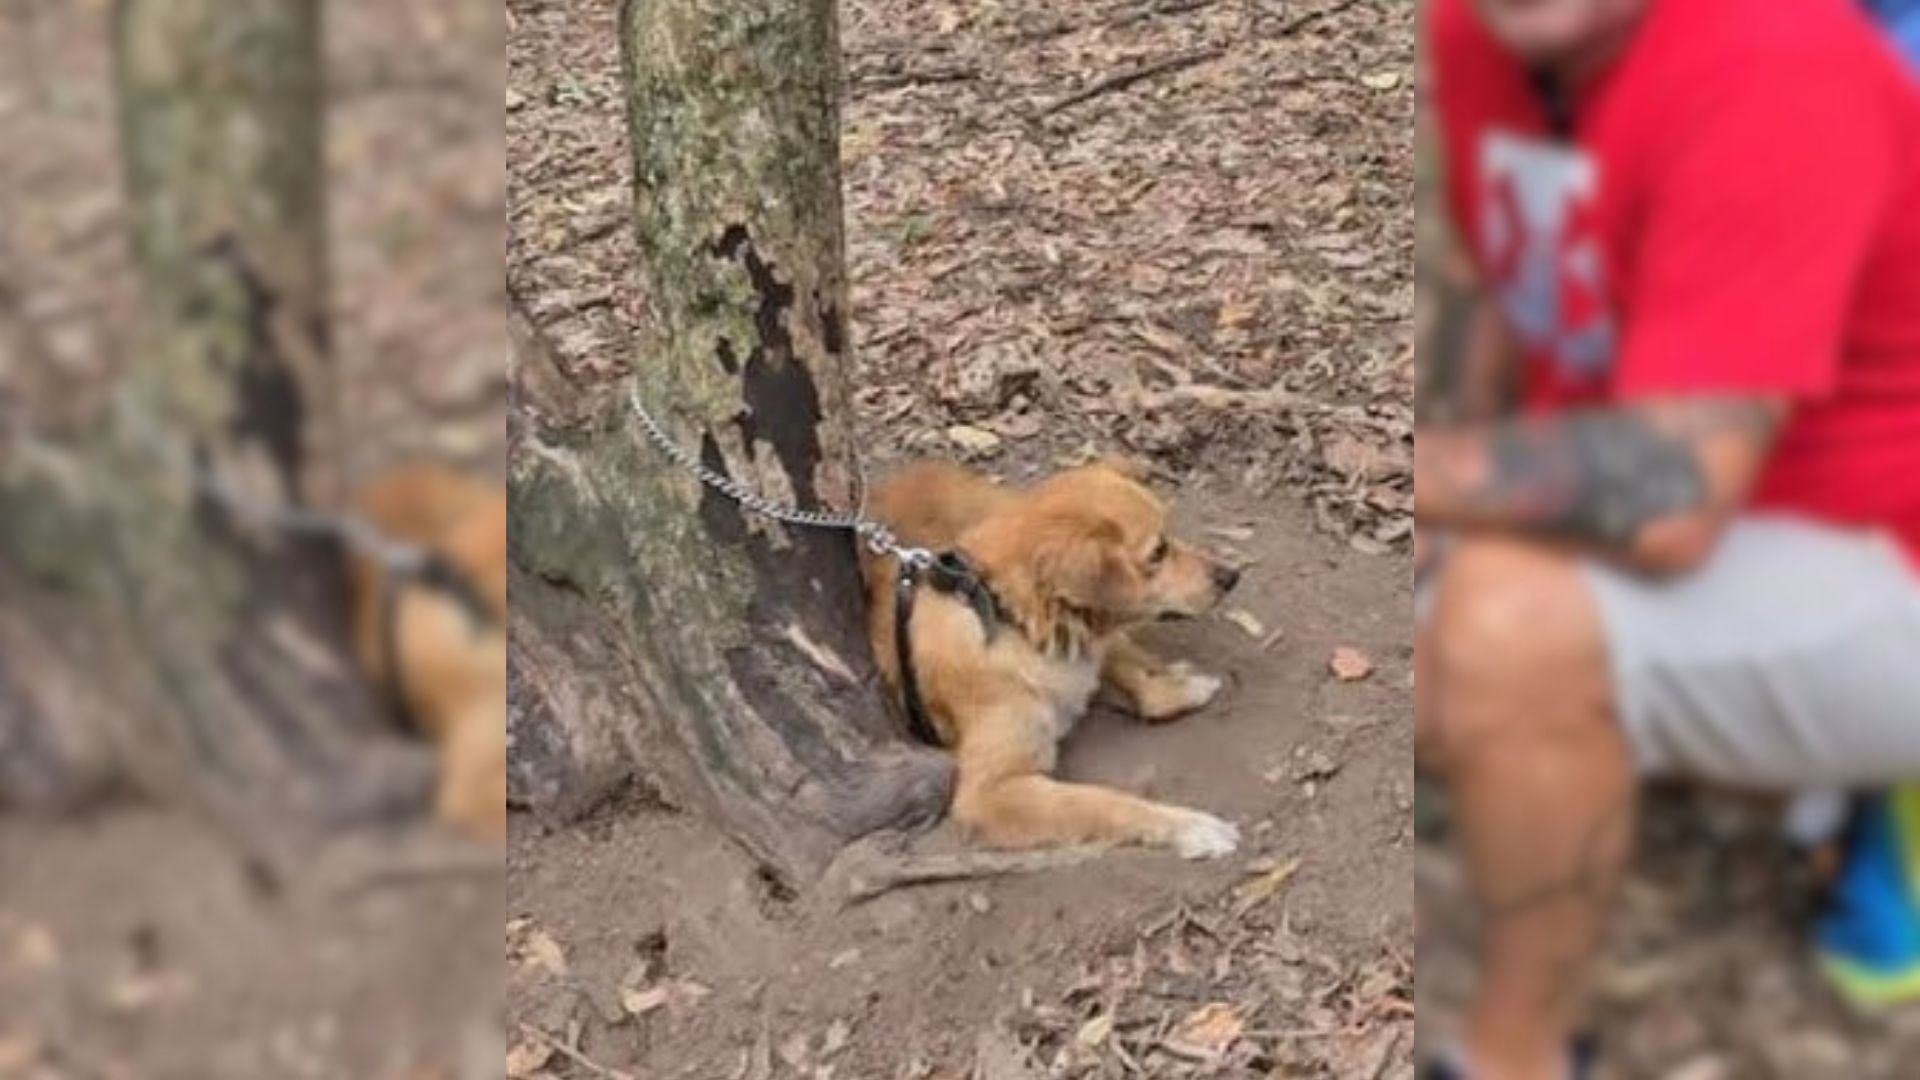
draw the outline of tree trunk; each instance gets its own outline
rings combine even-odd
[[[317,0],[118,0],[113,25],[127,190],[146,308],[140,347],[124,373],[109,416],[78,447],[0,456],[0,591],[9,609],[0,636],[41,627],[36,651],[0,650],[0,735],[76,724],[76,714],[99,718],[103,739],[36,740],[41,759],[97,766],[103,740],[119,768],[156,795],[209,809],[253,847],[284,846],[268,835],[278,823],[351,821],[425,800],[432,761],[407,751],[369,759],[375,710],[345,658],[342,566],[338,550],[261,525],[259,515],[294,505],[336,504],[338,475],[329,465],[337,439],[326,331],[320,42]]]
[[[627,0],[621,16],[639,244],[653,334],[638,352],[630,385],[561,421],[549,415],[513,440],[511,550],[516,571],[510,667],[514,798],[540,807],[576,809],[620,775],[636,773],[671,800],[713,813],[761,859],[793,881],[809,879],[848,840],[878,829],[936,817],[945,806],[951,775],[945,756],[905,744],[883,703],[866,643],[854,542],[848,532],[781,526],[708,489],[646,441],[631,412],[629,389],[704,464],[783,504],[847,507],[857,499],[837,143],[837,37],[833,0]]]

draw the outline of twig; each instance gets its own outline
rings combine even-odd
[[[979,71],[970,65],[918,69],[904,68],[890,70],[884,69],[853,73],[848,82],[856,90],[886,90],[912,86],[949,84],[972,81],[979,78]]]
[[[603,1065],[593,1060],[577,1049],[533,1026],[523,1023],[518,1026],[522,1032],[597,1076],[610,1080],[639,1080],[634,1074]]]
[[[1290,20],[1278,29],[1275,36],[1280,37],[1291,36],[1321,20],[1344,11],[1356,5],[1360,0],[1338,0],[1338,2],[1302,14]]]
[[[1064,18],[1056,19],[1012,36],[1009,40],[1028,43],[1048,40],[1095,28],[1110,29],[1128,26],[1146,20],[1189,13],[1214,6],[1220,0],[1170,0],[1170,2],[1137,4],[1123,8],[1110,18],[1083,22]]]
[[[867,864],[846,871],[846,896],[849,903],[862,902],[896,888],[964,879],[1029,873],[1078,865],[1111,851],[1107,845],[1082,845],[1026,851],[976,851],[934,854],[874,855]]]
[[[504,873],[500,852],[492,846],[458,838],[430,834],[406,839],[396,845],[376,845],[342,841],[335,849],[322,855],[314,868],[322,894],[336,901],[348,900],[375,890],[452,878],[467,878],[500,881]]]
[[[1149,79],[1186,70],[1223,57],[1227,50],[1219,45],[1203,48],[1165,58],[1105,77],[1053,103],[1041,111],[1040,116],[1052,115],[1104,95],[1122,90]]]
[[[1213,6],[1219,0],[1171,0],[1171,2],[1144,5],[1122,13],[1104,25],[1108,28],[1124,27],[1139,22],[1162,17],[1189,13]]]

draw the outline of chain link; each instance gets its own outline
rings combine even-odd
[[[669,459],[710,488],[730,498],[744,508],[774,521],[805,527],[852,531],[874,555],[895,557],[908,567],[923,568],[933,563],[933,554],[925,549],[903,545],[885,525],[864,515],[866,484],[856,459],[856,480],[859,490],[858,509],[848,512],[803,509],[773,501],[728,476],[710,468],[673,440],[640,401],[637,376],[629,382],[629,403],[649,440]]]
[[[334,541],[394,575],[407,575],[420,572],[431,558],[424,548],[393,538],[355,514],[343,512],[330,513],[295,505],[270,505],[242,496],[204,469],[196,467],[193,471],[196,490],[221,507],[232,517],[246,521],[255,527],[285,534]]]

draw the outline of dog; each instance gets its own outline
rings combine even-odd
[[[1099,786],[1054,779],[1058,746],[1102,689],[1149,722],[1173,720],[1211,702],[1224,682],[1185,663],[1162,662],[1131,638],[1130,630],[1150,621],[1196,617],[1212,609],[1237,583],[1240,572],[1166,535],[1167,513],[1137,470],[1111,459],[1062,472],[1028,489],[1006,488],[958,466],[930,463],[910,466],[874,488],[868,508],[904,545],[950,556],[922,575],[906,601],[899,595],[900,563],[894,556],[862,555],[872,645],[882,676],[896,700],[925,715],[930,735],[954,754],[957,778],[949,812],[967,834],[991,847],[1016,848],[1091,843],[1162,846],[1190,859],[1225,856],[1239,845],[1236,827],[1212,815]],[[895,634],[903,612],[908,633]]]
[[[435,745],[441,769],[435,799],[435,816],[482,839],[500,843],[506,834],[506,640],[507,596],[506,539],[507,500],[503,487],[433,464],[408,464],[390,470],[368,485],[354,501],[357,516],[384,538],[414,547],[428,557],[423,568],[401,574],[358,553],[350,561],[353,649],[369,682],[384,692],[404,719]]]

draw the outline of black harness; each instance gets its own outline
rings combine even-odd
[[[1010,621],[998,598],[963,554],[950,550],[923,562],[900,557],[895,593],[895,646],[908,722],[913,735],[930,746],[941,746],[941,741],[925,709],[918,682],[910,637],[910,625],[917,588],[923,584],[937,592],[962,598],[980,620],[987,642],[991,642],[999,629]]]
[[[457,603],[475,630],[497,624],[497,615],[473,581],[451,562],[437,553],[426,552],[409,566],[388,569],[382,604],[382,644],[388,697],[395,714],[412,727],[417,725],[408,697],[399,647],[398,620],[399,602],[402,590],[415,587],[447,596]]]

